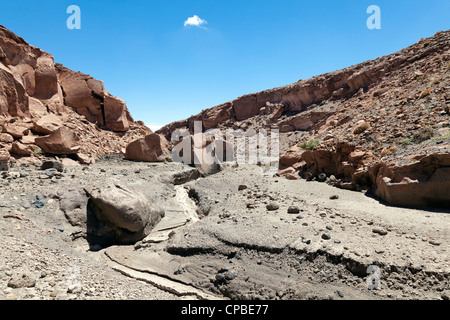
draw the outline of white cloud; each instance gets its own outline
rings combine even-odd
[[[191,26],[202,27],[202,25],[207,24],[207,21],[203,19],[196,15],[192,16],[194,17],[190,17],[184,22],[184,26]]]

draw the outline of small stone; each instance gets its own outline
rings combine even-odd
[[[19,273],[15,273],[9,281],[8,283],[8,287],[13,288],[27,288],[34,287],[36,283],[36,277],[30,272],[17,272]]]
[[[340,292],[342,291],[337,290],[336,293],[340,298],[344,298],[344,293]]]
[[[267,210],[270,211],[275,211],[279,209],[279,205],[275,203],[269,203],[266,207]]]
[[[327,178],[326,174],[325,173],[321,173],[318,177],[318,181],[321,182],[325,182]]]
[[[253,200],[249,200],[246,205],[247,207],[247,208],[251,209],[255,208],[256,204],[257,203]]]
[[[229,281],[233,280],[237,277],[237,273],[233,271],[227,271],[224,275],[226,280],[230,280]]]
[[[30,209],[31,207],[30,203],[26,202],[22,203],[21,206],[25,209]]]
[[[34,202],[31,204],[35,205],[36,208],[42,208],[46,205],[40,200],[38,200]]]
[[[247,185],[239,185],[238,190],[239,191],[246,190],[248,188]]]
[[[323,234],[322,234],[321,238],[324,240],[330,240],[331,239],[331,235],[325,233]]]
[[[429,240],[429,243],[436,246],[442,245],[440,244],[442,243],[435,240]]]
[[[57,171],[56,169],[47,169],[49,170],[45,170],[44,173],[46,175],[51,178],[52,177],[54,176]]]
[[[288,213],[291,214],[296,214],[300,212],[300,208],[297,206],[290,206],[288,209]]]
[[[62,162],[57,160],[47,160],[43,162],[41,166],[41,170],[53,169],[56,171],[63,172],[64,168],[64,166]]]
[[[174,275],[179,275],[183,273],[184,271],[185,270],[181,268],[177,268],[174,272]]]
[[[225,275],[222,273],[218,273],[215,277],[217,281],[223,281],[225,279]]]
[[[388,231],[387,231],[383,229],[376,228],[372,230],[372,232],[383,236],[386,235],[387,235]]]
[[[67,289],[67,293],[81,293],[82,289],[81,291],[81,286],[78,284],[72,284],[74,285],[69,285]]]
[[[332,197],[331,195],[329,199],[331,200],[335,200],[339,199],[339,196],[337,195],[332,195]]]

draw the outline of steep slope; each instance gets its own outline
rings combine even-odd
[[[280,163],[280,174],[292,179],[304,178],[308,179],[332,177],[331,184],[350,189],[370,189],[380,198],[396,205],[417,206],[449,206],[450,196],[450,146],[449,110],[450,102],[450,31],[440,32],[396,53],[334,72],[318,76],[283,87],[247,95],[204,111],[186,120],[171,123],[157,132],[169,139],[176,129],[187,128],[192,134],[194,121],[201,121],[204,129],[277,129],[281,132],[280,137],[281,154]]]
[[[59,64],[55,64],[53,56],[31,45],[4,27],[0,25],[0,124],[1,128],[0,141],[2,162],[8,162],[10,153],[16,160],[25,157],[39,157],[41,154],[71,156],[86,164],[92,162],[99,153],[123,153],[128,142],[152,132],[140,122],[135,123],[124,101],[111,95],[106,91],[102,82],[82,73],[73,71]]]

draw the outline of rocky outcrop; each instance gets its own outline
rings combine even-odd
[[[400,165],[393,163],[380,163],[369,168],[368,173],[369,179],[372,183],[375,195],[392,205],[415,207],[435,207],[450,208],[450,154],[433,154],[431,155],[413,157],[417,160],[407,165]]]
[[[0,130],[2,134],[0,146],[19,159],[25,156],[40,157],[42,153],[53,155],[62,155],[73,154],[79,148],[77,159],[82,163],[92,163],[98,154],[107,153],[124,153],[127,144],[152,132],[141,122],[134,122],[124,101],[108,93],[102,82],[80,72],[75,72],[59,64],[55,64],[53,56],[31,45],[24,40],[0,25]],[[64,131],[56,133],[60,129]],[[34,152],[28,152],[34,148]]]
[[[317,179],[322,175],[326,177],[334,176],[336,180],[329,182],[336,186],[353,190],[370,189],[374,195],[392,205],[408,207],[450,207],[450,153],[410,156],[408,165],[392,161],[374,161],[372,152],[355,149],[353,145],[341,144],[333,151],[321,149],[303,151],[298,147],[292,148],[280,159],[281,169],[279,175],[289,177],[295,172],[300,176],[308,180]]]
[[[78,113],[85,116],[88,120],[99,125],[99,127],[106,128],[114,131],[123,132],[129,130],[129,121],[133,121],[129,113],[124,101],[109,94],[105,89],[102,81],[97,80],[88,75],[79,72],[75,72],[59,64],[55,64],[64,94],[64,100],[66,105],[74,109]]]

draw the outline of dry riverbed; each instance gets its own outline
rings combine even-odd
[[[0,181],[0,299],[143,299],[148,300],[177,299],[444,299],[450,298],[449,211],[405,209],[388,206],[362,193],[337,189],[324,183],[291,180],[264,175],[260,168],[252,166],[224,166],[219,173],[198,179],[190,167],[171,163],[151,164],[125,161],[118,157],[106,157],[92,166],[65,166],[61,172],[49,172],[34,165],[12,167],[9,172],[3,172]],[[152,200],[165,210],[165,216],[149,236],[134,245],[102,247],[87,242],[83,228],[69,223],[67,215],[61,210],[62,194],[80,190],[106,178],[113,178],[151,194]],[[85,215],[84,208],[74,206],[71,218]]]

